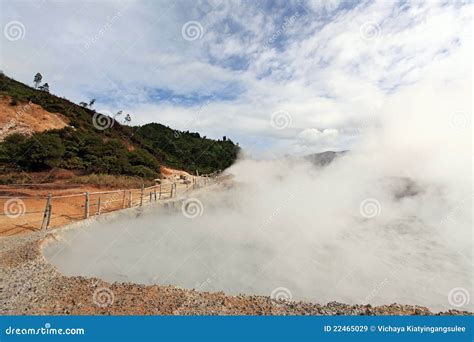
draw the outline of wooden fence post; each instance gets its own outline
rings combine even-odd
[[[162,193],[162,186],[160,183],[159,188],[159,199],[161,199]]]
[[[89,192],[86,192],[85,195],[85,218],[87,219],[89,216],[89,200],[90,200],[89,196]]]
[[[51,215],[51,205],[52,195],[50,194],[49,193],[47,198],[42,225],[41,229],[43,230],[47,229],[48,226],[50,221]]]
[[[123,190],[123,195],[122,208],[125,208],[126,194],[126,190]]]
[[[52,201],[50,201],[48,213],[46,226],[46,230],[49,227],[51,219],[52,211]]]
[[[150,190],[149,195],[149,201],[151,204],[152,200],[152,193]]]
[[[100,215],[101,213],[101,198],[99,195],[98,202],[98,207],[97,214]]]
[[[132,192],[130,189],[129,194],[129,208],[133,207],[132,206]]]
[[[144,185],[142,184],[141,192],[140,197],[140,206],[144,205],[143,204],[143,197],[144,189]]]
[[[154,197],[155,203],[157,199],[156,190],[156,186],[154,189]]]

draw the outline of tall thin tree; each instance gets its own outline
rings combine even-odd
[[[42,75],[38,72],[34,77],[35,88],[39,88],[38,87],[42,80]]]

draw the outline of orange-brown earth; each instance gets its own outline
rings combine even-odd
[[[40,229],[42,224],[46,202],[45,197],[49,194],[56,196],[61,196],[75,194],[83,194],[86,192],[91,192],[104,191],[104,189],[88,185],[75,185],[69,186],[65,184],[45,184],[47,185],[32,186],[28,187],[22,186],[8,186],[0,185],[0,196],[7,196],[13,198],[0,198],[0,206],[4,215],[0,215],[0,236],[5,236],[31,232]],[[56,227],[84,218],[84,196],[52,199],[53,213],[50,226]],[[12,215],[5,215],[8,211]],[[23,212],[20,216],[16,215]]]
[[[178,178],[181,176],[183,176],[189,179],[190,179],[195,176],[193,176],[187,172],[182,170],[179,170],[164,166],[161,166],[160,168],[160,172],[164,178]]]
[[[0,141],[4,139],[7,136],[14,133],[31,134],[34,132],[41,132],[47,130],[64,128],[69,125],[69,121],[64,115],[57,113],[52,113],[45,110],[39,105],[32,103],[19,103],[15,105],[11,105],[11,98],[8,96],[2,96],[0,99]]]
[[[99,203],[100,205],[100,214],[121,209],[139,205],[141,193],[140,188],[130,189],[118,189],[107,186],[99,186],[87,184],[81,185],[65,183],[65,178],[52,183],[33,185],[0,185],[0,237],[31,232],[41,229],[47,202],[46,198],[50,193],[52,197],[51,205],[52,213],[49,228],[59,227],[85,218],[86,191],[90,193],[89,200],[89,216],[99,214]],[[171,176],[169,180],[163,180],[163,184],[158,188],[144,191],[143,203],[146,204],[154,200],[154,192],[157,191],[157,200],[170,198],[172,183],[175,179]],[[176,183],[176,190],[179,194],[191,188],[192,184],[181,183]],[[160,187],[162,192],[161,197],[159,194]]]

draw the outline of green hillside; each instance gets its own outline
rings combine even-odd
[[[215,140],[205,138],[196,133],[177,131],[161,124],[153,123],[140,126],[131,126],[123,125],[111,118],[97,113],[92,109],[74,103],[43,90],[39,90],[14,80],[4,75],[0,75],[0,96],[7,96],[11,98],[10,105],[18,107],[18,111],[30,101],[50,112],[62,114],[70,120],[71,127],[37,133],[28,136],[17,134],[9,135],[0,145],[0,171],[18,170],[29,171],[44,171],[55,167],[72,170],[80,170],[84,173],[118,174],[136,176],[149,179],[159,177],[159,166],[163,165],[186,170],[193,173],[197,170],[201,173],[208,173],[226,168],[234,162],[240,148],[229,139]],[[97,129],[97,122],[105,123],[106,129]]]

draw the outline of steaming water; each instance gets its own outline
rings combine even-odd
[[[94,224],[60,232],[60,239],[44,248],[45,257],[67,275],[95,276],[110,281],[171,285],[204,291],[223,291],[229,294],[249,294],[270,295],[277,290],[294,299],[323,303],[334,301],[377,305],[395,303],[424,305],[434,310],[453,309],[459,303],[466,309],[473,310],[466,297],[472,288],[471,196],[467,205],[452,205],[442,187],[407,184],[407,180],[378,178],[368,192],[365,180],[343,176],[345,172],[354,172],[353,166],[349,169],[329,167],[323,171],[310,169],[307,165],[293,166],[272,163],[244,162],[230,170],[238,175],[251,164],[253,179],[237,178],[231,187],[217,187],[192,194],[202,202],[202,214],[194,218],[185,217],[180,210],[172,213],[159,206],[144,207],[142,211],[132,211],[102,217]],[[458,288],[462,289],[456,298],[449,292]]]
[[[459,308],[473,311],[472,296],[472,178],[472,56],[472,39],[465,39],[470,44],[463,44],[410,75],[397,90],[371,93],[363,85],[351,100],[343,103],[344,115],[333,113],[332,107],[316,108],[307,113],[293,98],[289,103],[298,113],[291,129],[264,135],[280,137],[282,147],[292,150],[349,144],[351,153],[322,169],[293,161],[240,161],[226,171],[234,176],[234,186],[192,195],[203,201],[202,216],[190,219],[178,212],[171,214],[157,208],[148,208],[138,217],[133,213],[103,217],[96,224],[63,232],[61,240],[44,248],[45,256],[65,274],[95,276],[111,281],[168,284],[208,291],[270,295],[275,289],[286,296],[322,303],[334,300],[349,303],[389,304],[394,302],[424,305],[434,310]],[[346,117],[354,120],[361,131],[359,139],[343,142],[345,133],[333,141],[317,134],[308,141],[291,135],[313,127],[345,129]],[[364,113],[374,113],[376,124],[373,129],[363,123]]]

